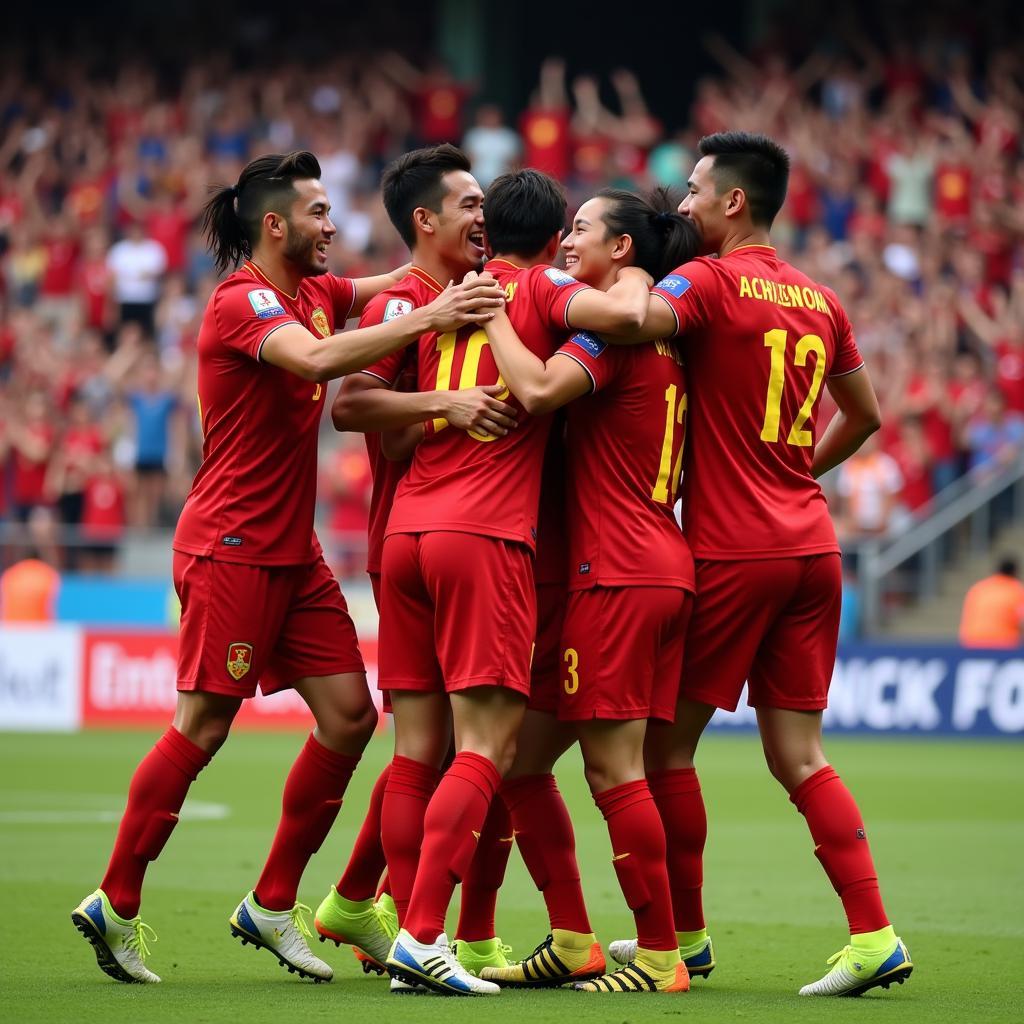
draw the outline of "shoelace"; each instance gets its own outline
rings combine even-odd
[[[512,946],[502,943],[498,945],[506,960],[510,960],[512,953]]]
[[[132,923],[133,933],[123,941],[124,948],[131,950],[137,954],[141,960],[145,960],[150,954],[147,938],[154,943],[159,940],[153,928],[141,921],[141,918]]]
[[[300,934],[307,938],[312,938],[313,934],[308,925],[304,915],[311,915],[312,911],[310,907],[304,904],[297,902],[290,913],[290,919],[293,925]]]
[[[842,958],[847,954],[852,952],[852,946],[846,945],[839,951],[830,957],[826,962],[827,966],[831,966]]]

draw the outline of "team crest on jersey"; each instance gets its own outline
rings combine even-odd
[[[663,278],[655,287],[679,298],[691,287],[692,282],[681,275],[674,274]]]
[[[321,337],[326,338],[330,336],[331,331],[329,322],[325,312],[322,307],[318,307],[311,312],[311,320],[314,326]]]
[[[602,341],[594,335],[588,332],[577,332],[568,341],[578,346],[586,353],[593,358],[599,357],[607,347],[607,343]]]
[[[236,642],[229,645],[226,666],[229,673],[237,682],[250,671],[253,652],[253,645],[243,642]]]
[[[274,291],[267,289],[257,289],[249,292],[248,297],[257,317],[261,319],[265,319],[285,314],[285,310]]]
[[[546,277],[554,284],[559,287],[576,283],[576,279],[563,271],[556,268],[549,268],[544,271]]]
[[[395,298],[388,301],[385,307],[382,322],[386,322],[399,317],[406,315],[412,311],[414,307],[412,302],[405,299]]]

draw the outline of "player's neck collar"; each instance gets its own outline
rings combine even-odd
[[[298,290],[294,295],[289,293],[280,285],[271,280],[250,258],[243,263],[242,269],[248,270],[252,274],[265,282],[275,289],[280,291],[288,298],[294,302],[298,296]]]
[[[416,265],[412,265],[409,270],[409,274],[415,277],[430,288],[439,294],[444,291],[443,286],[431,275],[426,271]]]
[[[777,248],[769,244],[757,243],[745,243],[745,244],[737,246],[730,250],[727,255],[732,255],[737,252],[749,249],[757,249],[766,250],[775,253]]]
[[[488,259],[486,266],[490,266],[494,264],[503,264],[506,266],[516,270],[522,270],[524,268],[515,263],[511,260],[504,257],[492,257],[489,261]]]

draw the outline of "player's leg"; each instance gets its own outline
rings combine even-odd
[[[268,857],[254,890],[242,900],[230,921],[233,935],[270,950],[287,969],[318,980],[329,980],[334,972],[309,950],[307,939],[312,936],[304,917],[309,909],[297,902],[298,885],[307,863],[324,841],[339,812],[347,785],[376,724],[376,711],[368,692],[354,627],[334,577],[321,557],[315,564],[295,570],[288,608],[270,663],[259,684],[266,694],[290,686],[308,705],[317,723],[291,768],[284,787],[281,816]]]
[[[842,902],[849,922],[850,943],[834,960],[831,970],[820,980],[800,990],[804,995],[857,995],[873,987],[904,982],[913,966],[906,948],[893,929],[884,908],[864,823],[854,798],[826,758],[822,746],[821,723],[836,652],[841,589],[840,561],[838,554],[798,559],[800,578],[791,600],[764,638],[749,680],[750,702],[755,706],[766,760],[771,771],[805,819],[815,846],[815,853]]]

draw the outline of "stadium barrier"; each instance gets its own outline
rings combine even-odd
[[[44,625],[0,629],[0,730],[71,730],[94,727],[159,727],[167,723],[175,704],[177,634],[167,630],[99,630],[69,625]],[[1017,737],[1024,735],[1024,650],[969,650],[954,646],[891,645],[848,645],[841,647],[832,682],[825,727],[832,733]],[[309,728],[311,718],[303,702],[291,691],[247,701],[236,719],[239,728]],[[736,714],[716,713],[712,726],[723,732],[754,728],[754,713],[742,702]],[[377,639],[363,636],[361,643],[371,688],[376,700]]]

